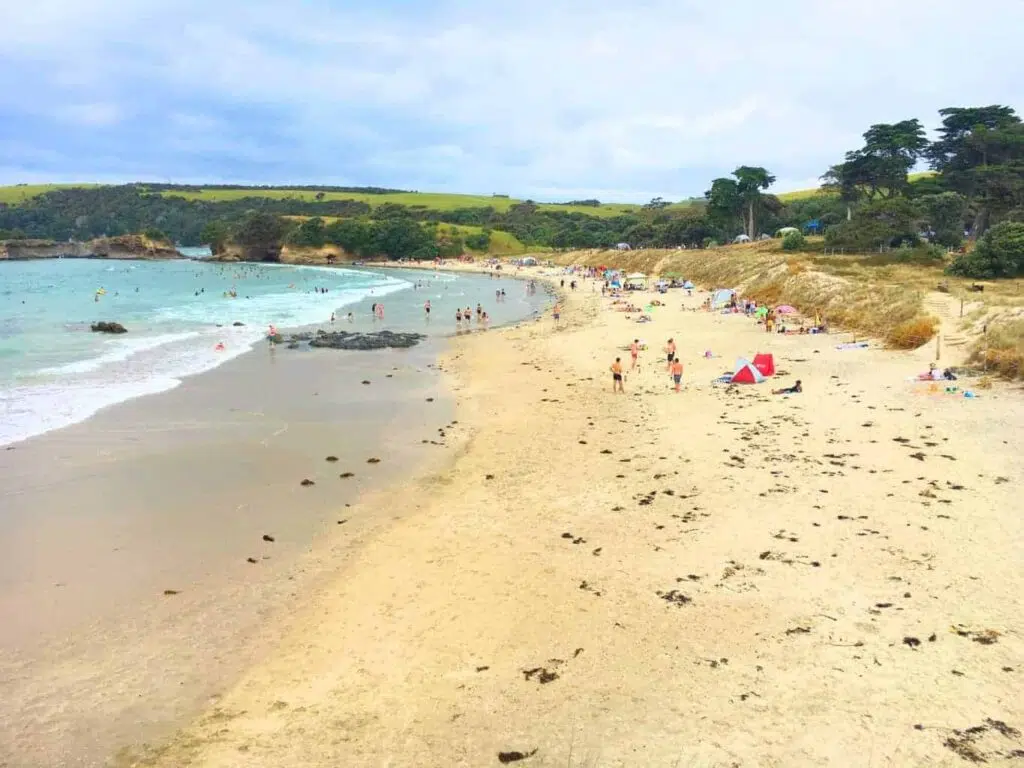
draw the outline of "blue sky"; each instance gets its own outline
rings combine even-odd
[[[960,0],[735,0],[715,3],[686,0],[519,0],[515,3],[289,0],[34,0],[0,3],[0,183],[56,181],[135,181],[352,184],[553,199],[593,197],[609,201],[643,201],[655,196],[677,199],[702,194],[711,179],[742,164],[767,166],[778,177],[776,191],[809,187],[871,124],[915,117],[934,127],[939,107],[1002,103],[1024,110],[1024,60],[1016,37],[1024,25],[1024,1],[989,0],[981,25]]]

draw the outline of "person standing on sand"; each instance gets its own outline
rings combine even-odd
[[[669,338],[665,349],[667,356],[667,363],[666,370],[669,370],[676,355],[676,345],[673,338]]]
[[[556,326],[560,320],[561,310],[560,304],[556,303],[553,309],[553,316]]]
[[[630,351],[632,360],[631,369],[632,370],[636,369],[638,360],[639,348],[639,340],[634,338],[634,342],[630,345]]]
[[[623,372],[621,362],[621,358],[616,357],[614,362],[610,367],[613,377],[613,393],[624,393],[623,380]]]
[[[671,364],[671,373],[674,383],[674,391],[678,393],[680,390],[684,368],[678,357],[675,357]]]

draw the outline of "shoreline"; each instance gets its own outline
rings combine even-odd
[[[841,764],[850,753],[871,752],[881,764],[942,764],[957,759],[944,744],[950,728],[967,729],[987,717],[1019,728],[1024,712],[1015,695],[1023,646],[1019,613],[1021,536],[1012,509],[1024,440],[1024,415],[1018,395],[1000,386],[975,401],[944,397],[905,380],[921,365],[914,353],[836,349],[837,336],[774,338],[740,318],[677,310],[678,292],[646,327],[630,324],[583,281],[582,291],[564,294],[567,315],[556,331],[548,318],[486,338],[476,334],[458,339],[440,367],[453,377],[457,419],[467,438],[450,469],[382,493],[367,503],[410,512],[380,532],[321,589],[307,594],[293,625],[270,657],[249,669],[236,686],[170,741],[121,753],[118,766],[273,766],[493,764],[499,752],[538,750],[527,765],[565,765],[574,758],[604,765]],[[768,395],[769,384],[736,389],[709,385],[739,354],[774,353],[781,383],[802,377],[805,394],[790,398]],[[618,399],[609,392],[607,365],[636,334],[652,345]],[[671,393],[657,350],[669,334],[678,338],[687,368],[685,392]],[[979,748],[992,757],[1020,745],[985,736]],[[681,303],[698,307],[704,292]]]
[[[301,594],[316,591],[367,542],[406,513],[377,506],[373,500],[390,486],[442,472],[465,445],[466,434],[453,418],[454,396],[438,362],[457,336],[433,335],[413,348],[362,352],[254,347],[200,375],[188,376],[157,399],[138,397],[102,409],[83,421],[17,442],[0,454],[0,467],[6,479],[0,534],[0,756],[19,764],[101,765],[120,745],[163,740],[230,688],[244,670],[264,659],[294,619]]]
[[[297,594],[314,588],[367,537],[392,519],[386,511],[367,510],[366,500],[389,485],[443,467],[460,434],[451,422],[452,401],[434,363],[444,341],[409,350],[360,353],[315,350],[280,365],[279,354],[242,356],[162,396],[158,409],[138,398],[71,427],[26,441],[0,456],[6,482],[0,532],[0,702],[0,756],[21,765],[99,766],[122,743],[166,737],[170,728],[198,712],[270,650],[292,618]]]
[[[227,334],[222,340],[227,342],[227,349],[220,353],[221,359],[208,359],[197,362],[182,373],[156,376],[150,379],[134,382],[130,391],[120,393],[119,399],[110,399],[113,389],[95,393],[87,385],[78,396],[91,395],[91,402],[56,422],[35,426],[28,433],[23,429],[16,438],[0,441],[0,447],[14,445],[87,420],[107,409],[118,407],[124,403],[154,395],[162,395],[179,387],[188,379],[209,373],[238,358],[253,353],[260,345],[263,339],[258,330],[254,335],[250,329],[208,324],[161,334],[154,338],[184,337],[188,334],[214,334],[217,327]],[[325,323],[317,323],[280,326],[284,335],[325,330]],[[268,264],[270,268],[301,268],[321,271],[353,267],[349,265],[326,266],[315,264]],[[379,328],[350,327],[343,322],[333,326],[327,326],[327,330],[352,330],[362,333],[375,333]],[[155,336],[151,334],[129,334],[127,338],[115,337],[109,341],[144,341]],[[462,335],[471,331],[459,330],[432,332],[430,337],[447,338]],[[528,319],[528,317],[506,320],[490,326],[485,330],[493,330]],[[367,301],[367,297],[360,297],[338,307],[357,308]],[[385,270],[375,266],[353,270],[379,274]],[[446,273],[452,275],[474,273],[474,270],[450,270]],[[399,292],[411,289],[411,286],[401,286]],[[90,360],[82,360],[75,364],[86,364]],[[61,382],[53,382],[51,386],[59,386]],[[4,409],[0,399],[0,413]],[[392,295],[386,291],[383,295]]]

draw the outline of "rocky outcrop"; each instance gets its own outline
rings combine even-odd
[[[350,263],[354,258],[337,246],[325,246],[321,248],[301,247],[285,245],[278,251],[271,252],[258,249],[253,249],[231,244],[208,260],[220,262],[262,262],[269,261],[290,264],[323,266],[328,265]]]
[[[122,334],[127,332],[127,329],[118,322],[101,321],[92,324],[90,327],[92,332],[96,332],[114,334]]]
[[[340,331],[330,332],[319,330],[315,335],[307,332],[292,334],[286,337],[279,334],[269,340],[276,344],[283,344],[292,349],[298,348],[306,342],[310,347],[365,351],[389,348],[410,348],[427,337],[421,334],[384,331],[369,333],[356,333]]]
[[[60,258],[84,258],[162,260],[177,259],[182,257],[170,244],[153,241],[141,235],[124,235],[107,238],[99,238],[84,242],[61,242],[49,240],[14,240],[0,241],[0,260],[22,260]]]

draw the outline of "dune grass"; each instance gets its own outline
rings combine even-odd
[[[555,261],[566,264],[608,265],[649,274],[677,274],[703,286],[738,288],[744,295],[768,304],[790,303],[808,317],[819,315],[834,327],[881,339],[891,346],[905,348],[920,346],[934,336],[937,320],[927,315],[921,306],[926,292],[922,287],[901,285],[893,281],[872,279],[868,273],[859,273],[858,279],[830,270],[827,265],[815,264],[806,255],[782,253],[778,240],[704,250],[612,252],[608,251],[573,252],[559,255]]]
[[[1024,317],[1017,315],[1002,315],[987,323],[985,331],[977,340],[972,348],[971,360],[987,371],[1005,378],[1019,380],[1024,379]]]

